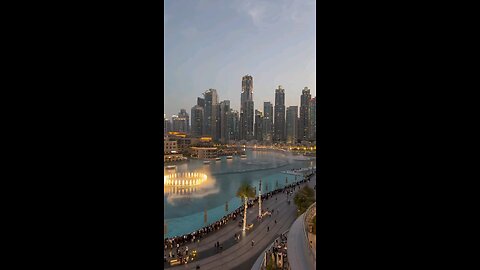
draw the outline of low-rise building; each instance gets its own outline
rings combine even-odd
[[[192,158],[205,159],[213,159],[217,157],[218,156],[216,147],[191,147],[190,149]]]

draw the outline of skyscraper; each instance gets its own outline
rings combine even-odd
[[[263,115],[261,111],[255,110],[255,127],[254,132],[255,140],[257,140],[259,142],[263,141]]]
[[[179,132],[183,132],[187,133],[187,129],[188,123],[186,118],[175,115],[173,115],[172,118],[172,131]]]
[[[240,140],[240,133],[239,129],[240,127],[239,112],[235,110],[231,110],[230,113],[230,122],[231,124],[229,125],[230,139],[231,140],[237,141]]]
[[[286,130],[285,129],[285,90],[280,87],[282,86],[280,86],[275,90],[275,94],[274,121],[274,141],[278,142],[282,142],[285,141]]]
[[[263,137],[264,141],[272,142],[273,136],[273,105],[269,102],[264,102],[264,116],[263,120],[264,120],[263,130],[264,134]]]
[[[297,125],[298,113],[298,106],[290,106],[287,108],[286,115],[286,121],[287,143],[296,143],[297,139],[297,133],[298,129]]]
[[[195,137],[199,137],[203,135],[204,135],[204,109],[202,106],[196,105],[191,109],[191,135]]]
[[[185,109],[181,109],[178,115],[179,118],[182,118],[186,120],[186,131],[184,132],[189,133],[190,133],[190,125],[189,127],[190,120],[189,115],[186,111]]]
[[[315,97],[310,100],[309,105],[310,122],[309,124],[310,136],[310,140],[315,141],[316,141],[316,97]]]
[[[225,100],[221,102],[220,103],[220,126],[220,140],[222,143],[226,143],[230,140],[229,131],[228,127],[229,123],[228,119],[230,111],[230,102],[229,100]]]
[[[216,131],[217,131],[216,126],[217,123],[218,97],[217,93],[215,89],[208,89],[204,94],[203,93],[205,102],[204,119],[205,123],[204,125],[205,129],[204,131],[204,135],[211,136],[215,141]]]
[[[205,99],[200,97],[198,97],[197,100],[197,105],[198,105],[204,108],[205,106]]]
[[[305,87],[302,91],[300,106],[300,114],[299,131],[298,136],[299,140],[308,140],[310,136],[309,131],[310,118],[309,111],[309,103],[311,98],[310,89],[307,88],[309,87]]]
[[[253,139],[254,123],[254,113],[253,90],[253,76],[247,75],[242,78],[241,104],[240,113],[240,120],[241,124],[240,133],[240,139],[247,140],[247,141]]]
[[[166,114],[164,114],[164,134],[169,133],[167,132],[171,131],[171,124],[169,120],[166,116]]]

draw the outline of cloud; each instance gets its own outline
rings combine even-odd
[[[276,1],[268,0],[244,0],[236,2],[238,10],[250,17],[254,25],[261,28],[267,27],[283,22],[295,23],[295,24],[307,22],[309,17],[315,13],[315,1],[309,0],[274,0]]]

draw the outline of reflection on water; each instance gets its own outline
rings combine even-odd
[[[174,236],[189,232],[202,227],[204,219],[203,214],[204,209],[208,211],[208,223],[214,222],[226,214],[224,203],[228,202],[230,212],[240,205],[240,201],[236,196],[236,192],[242,181],[258,187],[258,182],[262,178],[262,193],[266,192],[278,187],[282,187],[295,181],[295,176],[282,174],[281,171],[297,168],[316,166],[315,161],[296,161],[291,155],[279,152],[267,151],[257,151],[247,150],[247,159],[242,159],[236,155],[232,160],[222,156],[221,161],[213,161],[209,164],[203,164],[203,160],[193,160],[177,165],[176,171],[164,170],[165,175],[176,173],[202,173],[207,175],[207,180],[198,186],[181,189],[182,188],[164,187],[164,201],[165,205],[164,218],[168,225],[168,236]]]

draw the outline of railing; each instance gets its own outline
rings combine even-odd
[[[309,254],[313,260],[314,267],[316,264],[316,252],[313,251],[314,248],[310,243],[308,235],[309,231],[308,230],[311,223],[310,221],[314,215],[315,217],[316,215],[316,203],[313,203],[306,211],[304,215],[304,228],[305,242],[309,251]]]
[[[266,265],[265,258],[265,253],[270,250],[271,250],[276,240],[279,240],[281,243],[281,236],[275,238],[271,244],[264,250],[256,261],[254,265],[252,266],[251,270],[264,270],[267,268],[263,265]],[[289,270],[291,269],[289,263],[288,264],[288,259],[287,257],[287,262],[282,269]],[[284,232],[281,234],[285,236],[288,234],[289,230],[288,230]],[[268,257],[267,260],[269,259]]]

